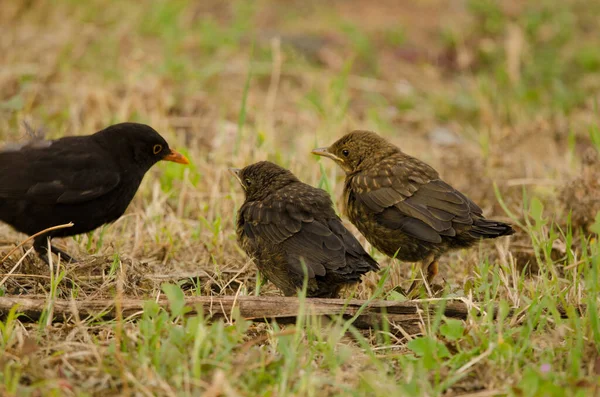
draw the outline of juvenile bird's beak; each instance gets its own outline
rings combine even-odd
[[[321,148],[317,148],[313,149],[311,153],[316,155],[321,156],[327,157],[332,159],[335,161],[341,161],[341,159],[337,156],[330,152],[329,151],[327,147],[323,147]]]
[[[228,171],[235,177],[242,187],[244,186],[241,180],[240,175],[241,169],[237,168],[228,168]]]
[[[167,161],[169,161],[182,164],[188,164],[190,163],[186,156],[172,149],[170,149],[170,153],[164,157],[163,156],[162,160]]]

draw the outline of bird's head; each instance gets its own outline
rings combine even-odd
[[[121,123],[110,126],[94,135],[117,157],[118,162],[130,162],[132,158],[136,165],[143,169],[147,170],[158,161],[169,161],[184,164],[189,164],[189,160],[182,154],[170,148],[165,139],[156,131],[151,127],[147,125],[135,123]]]
[[[347,174],[356,172],[377,162],[387,155],[395,153],[399,151],[399,149],[375,133],[368,131],[356,130],[345,135],[328,147],[317,148],[312,151],[313,154],[330,158],[336,162]]]
[[[235,168],[229,168],[229,170],[238,181],[243,188],[248,201],[254,201],[262,199],[281,188],[299,180],[288,170],[268,161],[262,161],[247,166],[241,169]]]

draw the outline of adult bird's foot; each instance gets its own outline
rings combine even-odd
[[[62,263],[75,263],[79,261],[62,250],[52,245],[50,247],[51,253],[53,253],[59,257]],[[39,256],[46,264],[50,264],[49,260],[48,251],[46,246],[36,246],[35,248]]]
[[[61,262],[62,261],[69,263],[75,263],[79,261],[77,260],[62,250],[52,245],[51,244],[51,249],[52,253],[53,253],[61,258]]]

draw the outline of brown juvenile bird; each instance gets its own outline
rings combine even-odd
[[[420,262],[429,283],[438,272],[438,258],[447,251],[471,246],[480,239],[511,235],[514,231],[510,225],[497,221],[485,219],[480,208],[467,197],[442,180],[433,168],[421,161],[404,153],[398,148],[373,132],[365,131],[353,131],[326,148],[313,149],[314,154],[331,158],[346,172],[344,195],[347,214],[350,220],[374,247],[388,256],[409,262]],[[409,292],[415,291],[416,282],[410,287]]]
[[[9,146],[0,152],[0,220],[13,226],[16,230],[31,235],[51,227],[72,222],[74,227],[55,230],[35,238],[33,246],[43,260],[48,261],[47,238],[68,236],[88,232],[106,223],[113,222],[123,214],[136,192],[145,174],[156,162],[163,160],[186,164],[190,163],[186,157],[170,148],[167,142],[152,128],[146,125],[134,123],[122,123],[111,126],[92,135],[67,137],[51,141],[36,139],[26,144]],[[51,245],[51,251],[68,261],[72,259],[69,255]]]
[[[327,192],[301,182],[290,171],[270,162],[262,161],[240,169],[229,169],[245,190],[245,201],[237,213],[237,234],[239,244],[255,262],[259,270],[287,296],[294,295],[303,285],[305,263],[308,279],[307,297],[333,298],[337,296],[342,286],[359,282],[363,274],[372,270],[378,270],[378,263],[368,255],[354,236],[345,228],[333,209],[333,205]]]

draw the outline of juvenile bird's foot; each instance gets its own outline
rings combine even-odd
[[[424,280],[418,276],[413,282],[407,291],[404,295],[408,298],[412,300],[417,298],[421,295],[421,291],[424,289],[427,294],[431,291],[432,294],[434,294],[438,291],[434,291],[432,282],[435,277],[438,273],[438,262],[436,258],[434,258],[427,261],[421,262],[421,268],[424,268],[426,263],[428,263],[426,275]]]
[[[399,293],[406,297],[407,297],[408,292],[403,288],[401,286],[397,286],[393,288],[392,291],[395,292]]]

